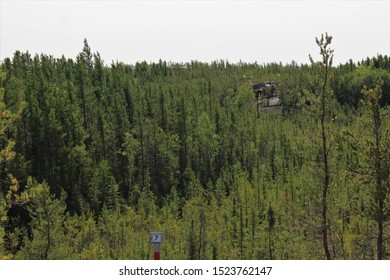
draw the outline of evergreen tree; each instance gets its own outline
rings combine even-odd
[[[60,198],[56,199],[50,192],[48,185],[44,182],[40,184],[30,178],[28,184],[32,186],[35,185],[36,197],[28,207],[31,218],[32,239],[25,241],[25,245],[17,255],[16,257],[22,259],[36,259],[40,260],[57,259],[64,259],[68,257],[68,250],[70,249],[65,242],[64,226],[66,205],[65,202],[66,195],[63,191]]]
[[[381,108],[380,103],[381,97],[381,83],[380,80],[374,88],[363,87],[362,92],[364,99],[363,117],[361,121],[361,125],[368,126],[369,130],[365,134],[354,135],[349,132],[349,136],[350,143],[358,156],[358,160],[351,169],[353,173],[357,174],[364,186],[370,187],[369,193],[370,197],[369,202],[369,218],[373,220],[377,225],[376,241],[377,259],[384,259],[386,255],[385,246],[387,238],[385,233],[390,220],[390,206],[389,202],[390,194],[390,163],[389,142],[390,144],[389,117],[388,108]]]
[[[322,194],[321,203],[322,207],[321,214],[322,220],[321,224],[322,240],[324,252],[327,259],[331,259],[331,255],[329,247],[329,231],[328,208],[328,197],[331,184],[331,174],[329,160],[329,153],[331,146],[331,142],[330,131],[328,125],[330,113],[330,109],[329,98],[330,94],[329,85],[329,77],[333,59],[333,49],[328,48],[332,41],[332,36],[322,34],[320,39],[316,38],[316,42],[320,49],[320,53],[323,59],[318,64],[320,68],[320,75],[318,82],[318,86],[314,88],[314,100],[318,102],[315,115],[320,121],[321,152],[321,158],[323,174],[322,177]],[[316,64],[310,56],[311,61],[314,67]]]

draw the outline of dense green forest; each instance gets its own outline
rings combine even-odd
[[[149,242],[149,233],[153,231],[165,232],[161,250],[162,259],[390,259],[390,58],[386,54],[356,62],[350,61],[336,66],[332,65],[331,37],[326,35],[316,40],[321,54],[313,54],[308,64],[254,63],[231,63],[227,61],[175,63],[163,61],[156,63],[140,62],[130,66],[121,62],[104,63],[98,52],[92,52],[86,40],[76,59],[17,52],[0,63],[0,256],[4,259],[153,259],[153,248]],[[283,106],[258,112],[252,84],[263,81],[274,81]]]

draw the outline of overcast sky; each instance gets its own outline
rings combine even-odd
[[[334,37],[332,45],[335,50],[335,64],[343,63],[349,59],[359,60],[379,54],[390,54],[390,0],[374,1],[255,1],[226,1],[222,0],[206,1],[150,1],[94,1],[90,0],[78,1],[22,1],[0,0],[0,60],[11,56],[15,50],[49,54],[59,57],[63,55],[74,59],[81,50],[86,37],[93,52],[98,51],[106,64],[116,60],[131,64],[140,61],[152,62],[161,59],[174,62],[183,62],[197,60],[209,62],[218,59],[226,59],[232,62],[280,62],[287,63],[293,60],[299,63],[309,63],[308,53],[319,59],[318,49],[315,43],[315,37],[326,31]]]

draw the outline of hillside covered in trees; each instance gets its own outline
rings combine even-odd
[[[390,251],[390,57],[383,55],[336,66],[332,65],[331,36],[317,39],[320,55],[313,54],[310,64],[232,64],[227,61],[216,61],[208,64],[196,61],[181,64],[163,61],[156,63],[140,62],[132,66],[119,62],[105,64],[98,52],[92,52],[85,39],[83,49],[75,59],[17,52],[0,63],[0,256],[4,259],[153,259],[153,248],[149,243],[149,231],[164,231],[164,242],[161,249],[162,259],[390,259]],[[258,112],[251,84],[263,81],[273,81],[277,86],[283,106],[277,109]]]

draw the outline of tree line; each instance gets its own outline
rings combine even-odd
[[[85,39],[82,51],[74,59],[16,52],[0,64],[0,122],[0,255],[4,258],[27,259],[151,259],[153,250],[148,241],[149,231],[161,231],[166,234],[162,248],[162,259],[387,259],[390,255],[390,211],[389,148],[390,60],[386,54],[356,62],[351,60],[338,66],[332,66],[333,51],[330,47],[332,37],[327,35],[315,39],[320,49],[320,59],[311,58],[310,64],[244,63],[233,64],[223,60],[206,63],[195,61],[180,64],[163,61],[156,63],[139,62],[132,66],[117,61],[106,65],[98,52],[93,53]],[[260,81],[276,82],[283,105],[280,109],[257,113],[251,85]]]

